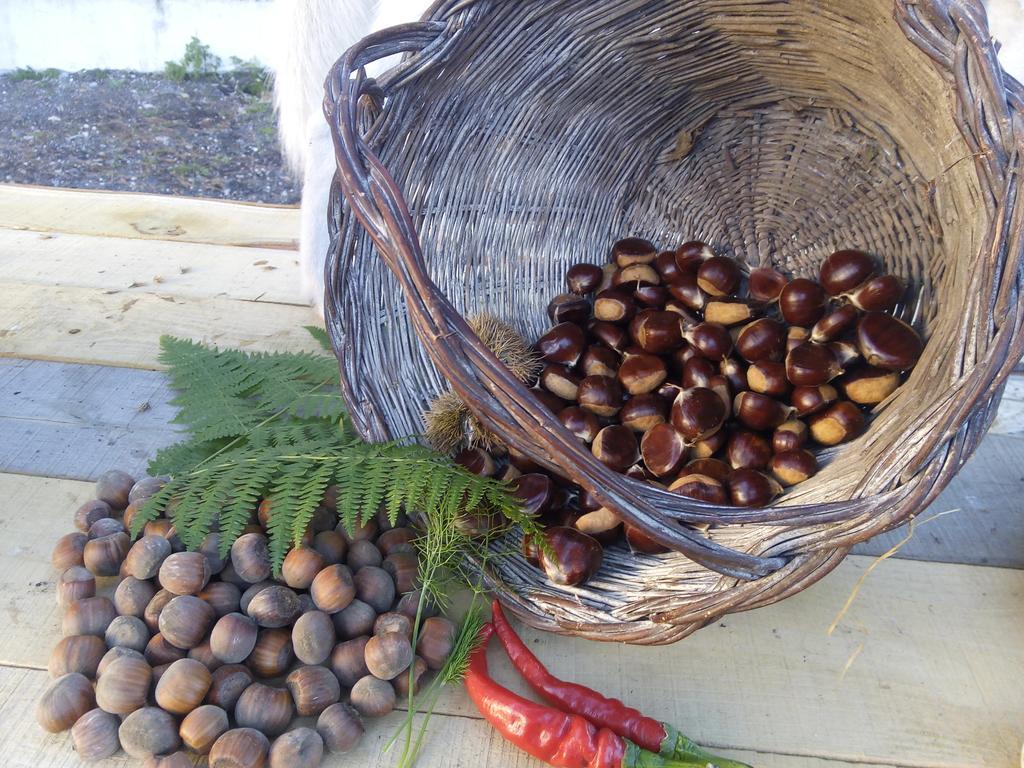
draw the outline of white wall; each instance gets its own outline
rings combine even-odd
[[[64,70],[95,68],[133,69],[143,71],[162,70],[166,61],[179,59],[193,34],[227,63],[231,55],[247,60],[253,57],[266,64],[271,62],[275,7],[271,0],[0,0],[0,70],[29,66],[39,69],[51,67]]]

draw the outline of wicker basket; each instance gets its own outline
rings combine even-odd
[[[791,0],[660,0],[595,3],[588,0],[449,0],[435,4],[425,21],[375,33],[348,51],[328,77],[325,109],[334,135],[338,169],[329,218],[334,239],[328,263],[327,315],[353,420],[367,440],[420,433],[422,411],[438,393],[452,386],[507,442],[561,476],[569,477],[675,552],[662,556],[634,556],[623,548],[610,548],[598,577],[580,588],[555,587],[522,559],[507,558],[487,577],[510,609],[535,627],[602,640],[655,644],[675,641],[723,614],[769,604],[802,590],[834,568],[854,544],[908,520],[930,503],[977,446],[992,419],[1006,376],[1022,353],[1021,258],[1024,251],[1024,197],[1020,175],[1024,143],[1024,90],[998,67],[980,3],[939,0]],[[912,285],[914,299],[899,310],[929,338],[924,355],[907,382],[881,407],[861,439],[822,455],[823,470],[767,509],[736,509],[701,504],[606,470],[503,368],[468,328],[462,314],[491,310],[534,339],[546,328],[546,302],[562,290],[565,269],[579,259],[604,263],[610,242],[629,233],[669,246],[695,236],[751,265],[771,263],[795,275],[814,275],[822,257],[838,246],[866,248]],[[395,52],[407,55],[376,82],[363,76],[360,67]]]

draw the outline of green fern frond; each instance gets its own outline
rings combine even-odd
[[[327,331],[317,326],[307,325],[303,327],[314,339],[318,341],[322,348],[326,351],[333,354],[333,350]]]

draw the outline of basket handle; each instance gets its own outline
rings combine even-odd
[[[472,401],[488,394],[500,400],[504,414],[488,407],[482,418],[491,425],[511,424],[506,415],[513,411],[536,422],[537,444],[530,446],[535,453],[566,456],[591,470],[595,478],[609,489],[598,497],[658,540],[702,565],[721,574],[745,580],[757,579],[776,571],[788,563],[786,558],[754,555],[736,551],[675,524],[648,503],[627,498],[621,487],[623,481],[563,434],[564,428],[550,413],[530,413],[520,404],[533,399],[523,384],[510,375],[503,376],[502,367],[432,281],[425,264],[415,226],[402,193],[361,130],[367,99],[378,104],[389,88],[412,81],[443,60],[476,9],[464,1],[449,8],[448,21],[428,21],[392,27],[369,36],[350,48],[332,69],[326,81],[325,112],[335,144],[338,184],[352,213],[369,234],[378,251],[399,282],[408,306],[410,320],[421,338],[457,337],[467,355],[462,360],[426,345],[431,358],[463,399]],[[372,61],[397,53],[411,54],[379,80],[367,79],[361,68]],[[499,388],[491,385],[484,391],[474,375],[474,365],[482,362],[501,380]],[[639,520],[630,505],[643,511],[647,520]],[[530,454],[514,438],[509,442]]]

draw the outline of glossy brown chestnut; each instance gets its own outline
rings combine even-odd
[[[756,362],[760,360],[781,360],[785,352],[785,327],[780,323],[769,317],[761,317],[755,321],[744,326],[736,337],[736,350],[743,359],[749,362]]]
[[[588,300],[572,294],[560,294],[551,300],[547,308],[547,313],[550,320],[555,325],[565,322],[570,322],[582,325],[589,320],[591,313],[591,306]]]
[[[550,508],[553,496],[554,486],[550,478],[546,475],[538,473],[528,473],[522,475],[511,483],[509,490],[519,503],[523,512],[530,515],[539,515],[545,512]]]
[[[580,377],[564,366],[556,364],[547,364],[541,371],[539,380],[542,387],[563,400],[576,401]]]
[[[646,352],[657,354],[666,354],[680,347],[683,343],[682,328],[679,316],[676,312],[656,310],[647,310],[637,317],[630,327],[631,335],[638,346]]]
[[[791,391],[791,385],[786,375],[786,369],[784,363],[768,360],[761,360],[750,365],[746,372],[746,382],[749,389],[754,392],[767,395],[774,398],[783,398]]]
[[[732,337],[726,327],[715,323],[703,322],[695,326],[686,329],[683,333],[684,339],[695,348],[704,357],[714,361],[720,361],[729,355],[733,347]]]
[[[598,293],[595,298],[593,308],[593,317],[600,321],[621,324],[628,323],[636,313],[636,303],[630,292],[617,288],[611,288]]]
[[[584,376],[596,375],[614,377],[617,373],[621,358],[619,353],[607,347],[598,344],[588,347],[577,366],[577,370]]]
[[[732,473],[729,483],[729,497],[732,505],[742,507],[762,507],[767,505],[782,492],[782,488],[775,479],[753,469],[738,469]]]
[[[636,432],[644,433],[657,424],[664,423],[668,419],[670,402],[657,394],[650,393],[635,396],[626,401],[619,413],[618,417],[621,424]]]
[[[578,391],[578,402],[581,407],[602,417],[611,417],[618,413],[622,405],[622,391],[617,379],[604,376],[587,376],[581,380]]]
[[[697,283],[700,289],[711,296],[719,297],[733,295],[739,286],[742,276],[739,266],[735,260],[724,256],[713,256],[702,261],[697,271]]]
[[[772,448],[769,440],[759,433],[746,430],[738,430],[731,433],[726,449],[726,456],[732,469],[763,469],[767,467],[772,455]]]
[[[693,240],[685,242],[677,248],[675,252],[677,265],[680,270],[685,271],[696,271],[699,266],[704,261],[715,256],[714,251],[705,242],[697,240]]]
[[[863,311],[890,311],[896,306],[903,294],[904,286],[900,279],[892,275],[883,275],[872,279],[848,293],[846,297],[852,305]]]
[[[830,295],[835,296],[848,292],[868,280],[874,273],[877,266],[873,258],[868,254],[862,251],[853,249],[836,250],[822,261],[820,268],[819,277],[821,284]]]
[[[620,325],[596,320],[592,320],[587,326],[587,330],[592,340],[603,345],[608,348],[620,352],[630,345],[631,340],[626,328]]]
[[[594,538],[572,528],[559,526],[547,529],[544,534],[549,546],[540,549],[539,556],[541,567],[549,579],[555,584],[573,586],[590,579],[599,569],[603,560],[603,551],[601,546]]]
[[[724,449],[728,440],[728,431],[724,429],[723,428],[706,438],[693,443],[690,452],[690,459],[696,459],[709,458]]]
[[[659,554],[671,551],[637,527],[625,521],[623,528],[626,540],[631,549],[634,553],[653,554]]]
[[[840,401],[822,412],[810,417],[808,424],[811,436],[815,441],[822,445],[831,446],[837,445],[855,437],[863,430],[865,423],[864,415],[854,404],[848,401]]]
[[[817,463],[813,454],[806,450],[798,449],[774,454],[771,459],[769,467],[772,474],[782,486],[787,487],[803,482],[813,476],[818,471]]]
[[[566,287],[572,293],[578,295],[584,295],[592,293],[597,289],[603,278],[603,269],[597,265],[586,263],[579,263],[570,267],[566,274]]]
[[[855,403],[862,405],[874,405],[881,402],[891,395],[900,385],[900,374],[896,371],[887,370],[872,366],[863,366],[847,373],[837,381],[845,397]]]
[[[687,459],[688,449],[688,444],[682,433],[669,423],[660,423],[645,432],[640,444],[640,452],[646,468],[659,477],[664,477],[677,474]]]
[[[609,508],[604,507],[577,517],[572,527],[592,537],[600,543],[605,544],[612,544],[619,539],[622,522],[621,518]]]
[[[483,477],[494,477],[498,472],[498,468],[491,454],[481,448],[468,448],[455,454],[454,462],[464,467],[474,474]],[[325,561],[324,565],[335,565]]]
[[[796,419],[792,419],[785,422],[775,429],[772,436],[772,451],[778,453],[800,449],[806,443],[808,436],[808,430],[805,423]]]
[[[792,384],[799,386],[814,386],[825,384],[841,374],[843,370],[836,358],[834,352],[827,346],[804,342],[795,347],[787,354],[785,363],[787,377]]]
[[[824,343],[836,340],[844,333],[853,327],[859,316],[857,309],[852,304],[846,304],[827,314],[815,323],[810,332],[810,341],[817,343]]]
[[[626,287],[626,289],[635,291],[640,285],[658,285],[661,281],[660,273],[650,264],[636,263],[620,268],[613,274],[612,281],[613,287]]]
[[[639,460],[640,456],[636,438],[633,431],[623,425],[609,425],[601,430],[594,439],[591,449],[594,456],[605,465],[618,472],[623,472]]]
[[[669,283],[673,282],[679,277],[680,273],[679,267],[676,263],[676,255],[674,251],[662,251],[656,257],[653,264],[661,276],[664,282]]]
[[[696,271],[682,271],[673,281],[668,283],[667,287],[670,295],[688,309],[697,312],[702,311],[709,297],[698,287]]]
[[[719,371],[717,367],[709,360],[703,357],[693,357],[687,360],[683,367],[681,381],[684,388],[698,387],[708,387],[713,376],[717,375]]]
[[[787,354],[793,349],[805,342],[809,341],[810,337],[810,332],[807,328],[803,328],[798,326],[792,326],[787,329],[785,345],[785,353]]]
[[[853,366],[861,357],[859,349],[856,345],[850,342],[841,340],[831,342],[827,345],[835,357],[837,362],[844,370]]]
[[[729,504],[728,491],[721,480],[704,474],[689,472],[685,470],[669,487],[670,492],[707,503],[721,505]]]
[[[824,315],[827,299],[827,294],[820,284],[814,281],[803,278],[797,278],[788,283],[781,293],[779,299],[779,309],[785,321],[791,325],[810,327]]]
[[[719,362],[719,371],[728,381],[731,390],[734,394],[748,388],[747,377],[747,370],[744,364],[732,358],[726,358]]]
[[[670,295],[667,288],[662,285],[652,285],[645,283],[639,283],[633,292],[633,296],[639,306],[655,309],[662,309],[670,298]]]
[[[573,323],[562,323],[555,326],[538,339],[536,346],[537,350],[547,361],[571,366],[575,364],[582,354],[585,348],[585,336],[581,327]]]
[[[758,267],[750,270],[748,281],[748,292],[751,298],[757,301],[768,303],[776,301],[787,283],[786,277],[781,273],[770,267]]]
[[[719,374],[711,378],[708,383],[708,388],[716,392],[721,399],[726,409],[726,419],[731,415],[732,400],[731,389],[725,376]]]
[[[689,442],[705,439],[719,430],[727,417],[727,410],[718,393],[711,389],[703,387],[695,387],[681,390],[672,404],[670,415],[672,425],[681,432]]]
[[[724,461],[720,459],[706,457],[706,458],[695,459],[686,464],[680,476],[688,474],[699,474],[714,478],[722,483],[727,483],[733,469]]]
[[[591,443],[600,429],[600,425],[595,414],[577,406],[570,406],[559,412],[558,417],[564,427],[584,443]]]
[[[920,337],[912,327],[901,320],[880,312],[869,312],[862,317],[857,327],[857,344],[865,360],[869,365],[889,371],[897,371],[912,368],[917,362],[923,351],[923,343]]]
[[[794,388],[790,400],[798,416],[807,416],[821,411],[839,400],[838,393],[835,387],[830,384],[824,384],[815,386],[799,386]]]
[[[645,239],[634,237],[630,237],[619,240],[613,244],[611,252],[612,260],[620,267],[626,267],[632,264],[649,264],[655,260],[657,253],[657,249],[652,243]]]
[[[618,370],[617,377],[624,390],[631,395],[645,394],[656,390],[667,379],[667,371],[664,361],[656,355],[645,353],[627,355]]]
[[[751,429],[763,431],[771,430],[783,423],[791,414],[792,408],[784,405],[775,399],[759,393],[748,391],[736,394],[733,404],[733,412],[738,421]]]

